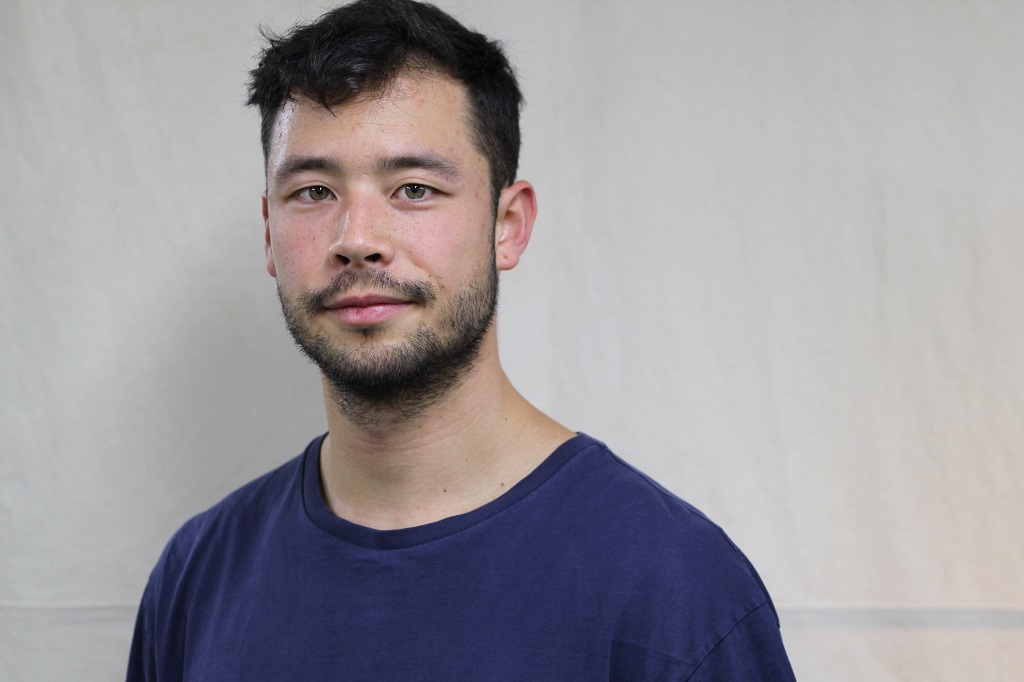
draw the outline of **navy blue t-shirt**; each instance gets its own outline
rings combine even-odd
[[[562,445],[532,473],[499,498],[472,512],[414,528],[380,531],[350,523],[334,515],[321,495],[319,468],[320,436],[296,459],[250,483],[184,525],[171,540],[150,577],[139,612],[128,672],[128,680],[389,680],[497,681],[792,680],[774,608],[754,568],[716,525],[584,434]]]

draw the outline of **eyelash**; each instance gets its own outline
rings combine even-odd
[[[335,195],[331,190],[324,186],[314,185],[298,190],[295,194],[296,197],[307,200],[312,203],[320,203],[326,201]],[[326,192],[328,196],[320,199],[315,199],[308,195],[313,190],[320,190]]]
[[[296,197],[307,200],[312,203],[320,203],[328,200],[334,196],[333,191],[326,187],[321,185],[314,185],[298,190],[295,194]],[[421,183],[408,183],[401,186],[396,190],[396,194],[412,189],[421,190],[425,190],[425,195],[418,198],[410,197],[406,195],[404,199],[415,202],[422,201],[432,196],[437,193],[437,189]],[[318,199],[314,198],[308,194],[314,190],[326,192],[328,196]]]
[[[411,189],[424,190],[425,192],[424,196],[417,198],[410,197],[406,194],[404,198],[411,201],[422,201],[434,195],[438,191],[427,185],[419,183],[408,183],[400,186],[396,193],[401,193],[406,192]]]

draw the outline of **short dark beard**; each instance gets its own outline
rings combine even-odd
[[[288,301],[277,287],[287,327],[301,352],[319,367],[326,380],[333,401],[347,418],[363,426],[374,426],[386,421],[413,418],[440,402],[449,391],[465,377],[474,366],[483,340],[495,317],[498,293],[498,277],[493,257],[476,276],[472,286],[439,309],[438,330],[421,324],[405,341],[387,348],[371,346],[356,349],[339,347],[324,333],[310,331],[308,320],[324,311],[328,302],[355,287],[400,297],[426,307],[433,306],[438,297],[437,289],[427,282],[399,282],[384,269],[345,270],[325,289],[305,293],[295,302]],[[387,333],[375,327],[359,329],[367,342]]]

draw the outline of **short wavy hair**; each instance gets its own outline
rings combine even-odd
[[[282,106],[297,96],[307,97],[328,109],[343,104],[359,94],[379,91],[408,69],[421,69],[441,73],[461,83],[467,89],[474,142],[488,162],[493,199],[496,203],[502,189],[515,182],[521,141],[518,121],[523,98],[513,69],[499,43],[469,29],[433,5],[407,0],[359,0],[326,13],[310,24],[295,26],[282,36],[263,31],[267,44],[260,54],[258,66],[250,72],[247,104],[257,106],[261,115],[261,137],[265,165],[268,157],[272,131]]]

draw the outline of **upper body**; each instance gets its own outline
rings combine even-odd
[[[138,620],[129,675],[131,680],[252,680],[256,679],[613,681],[792,680],[773,606],[753,567],[717,526],[583,434],[558,447],[537,469],[497,499],[469,513],[411,528],[378,531],[338,518],[323,501],[318,463],[322,438],[315,439],[300,457],[246,486],[184,526],[167,547],[148,584]]]
[[[267,270],[276,280],[285,321],[298,346],[321,370],[329,433],[301,460],[316,484],[319,514],[375,534],[427,528],[504,504],[509,492],[534,477],[575,434],[531,405],[510,383],[499,362],[495,323],[499,271],[515,268],[530,239],[538,204],[531,184],[517,179],[520,93],[510,65],[496,44],[429,5],[403,0],[360,0],[269,42],[250,81],[250,103],[260,106],[266,175],[263,209]],[[372,628],[380,614],[356,597],[365,593],[410,597],[409,585],[430,585],[462,556],[487,562],[465,566],[467,584],[492,588],[475,594],[494,597],[501,552],[517,555],[514,543],[493,554],[492,542],[516,537],[515,514],[503,514],[505,534],[491,537],[486,523],[449,541],[429,543],[394,573],[347,545],[341,554],[317,544],[291,545],[299,527],[277,524],[267,514],[307,508],[295,503],[294,471],[281,470],[186,526],[167,549],[151,581],[142,613],[154,623],[178,623],[192,643],[181,655],[222,644],[240,664],[250,657],[298,651],[309,634],[300,628],[286,641],[245,635],[264,608],[295,595],[296,619],[324,625],[326,614],[344,614],[352,628]],[[722,636],[718,607],[712,628],[695,639],[668,626],[694,620],[685,597],[716,592],[738,628],[744,608],[761,614],[780,653],[777,624],[759,581],[748,577],[739,596],[731,594],[738,580],[715,583],[713,573],[754,573],[730,544],[686,512],[659,517],[667,496],[650,499],[628,485],[618,505],[632,524],[588,527],[583,547],[570,542],[577,527],[543,506],[514,506],[532,511],[526,532],[543,532],[548,553],[540,563],[563,577],[586,574],[587,548],[616,547],[605,581],[583,582],[576,592],[534,596],[522,604],[550,603],[549,610],[581,618],[602,612],[631,623],[639,603],[652,610],[641,618],[665,625],[665,637],[687,637],[685,648],[653,646],[651,650],[689,662]],[[504,628],[529,628],[515,591],[543,585],[530,573],[496,605],[481,609],[469,632],[492,638]],[[636,574],[645,564],[626,541],[649,525],[656,537],[670,537],[671,519],[681,519],[681,538],[661,564],[676,566],[669,573]],[[460,665],[462,648],[432,637],[428,599],[414,615],[407,611],[392,637],[415,649],[452,646],[450,665]],[[237,591],[243,586],[260,586],[266,563],[290,568],[274,583],[281,592]],[[355,581],[338,594],[324,587],[323,560]],[[603,510],[573,488],[575,479],[565,476],[563,495],[582,503],[574,514],[598,514]],[[593,648],[572,648],[552,619],[550,649],[586,657]],[[140,633],[176,637],[170,625]],[[352,576],[373,566],[371,584]],[[317,659],[336,655],[313,647],[306,654]],[[630,589],[612,600],[610,583]],[[477,544],[451,554],[446,550],[470,540]],[[617,564],[623,552],[633,556],[634,566]],[[137,646],[165,650],[167,641]],[[310,574],[318,590],[303,592]],[[484,632],[490,621],[502,627]]]

